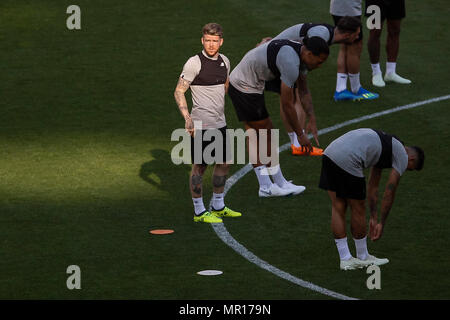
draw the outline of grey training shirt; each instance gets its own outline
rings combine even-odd
[[[358,177],[364,177],[363,169],[374,166],[379,160],[382,150],[382,145],[379,136],[374,130],[366,128],[350,131],[335,140],[325,149],[324,154],[332,160],[337,165],[348,173]],[[408,164],[408,156],[404,147],[401,142],[392,137],[392,166],[401,176],[405,171]]]
[[[362,14],[362,0],[331,0],[330,3],[330,12],[332,15],[339,16],[361,16]]]
[[[193,121],[202,121],[202,129],[206,129],[221,128],[225,126],[226,122],[224,110],[225,102],[225,85],[223,84],[206,86],[202,85],[190,85],[193,105],[191,112],[191,117]],[[202,64],[198,55],[189,58],[184,66],[180,77],[187,81],[192,82],[200,72]],[[228,59],[224,54],[219,54],[224,62],[223,68],[230,70],[230,63]],[[202,54],[209,59],[211,59],[203,51]]]
[[[231,73],[230,76],[230,83],[238,90],[244,93],[253,93],[262,94],[265,86],[265,81],[269,81],[275,79],[275,75],[270,70],[267,63],[267,47],[270,42],[268,42],[249,51]],[[300,57],[292,47],[286,45],[281,48],[277,55],[276,64],[281,74],[280,79],[288,86],[293,88],[300,72]],[[306,74],[306,70],[301,72]]]
[[[304,37],[300,37],[300,31],[304,23],[298,24],[290,27],[284,30],[273,39],[286,39],[302,43]],[[308,30],[307,35],[310,38],[315,36],[319,37],[328,42],[332,36],[329,31],[328,28],[322,25],[319,25],[312,27]]]

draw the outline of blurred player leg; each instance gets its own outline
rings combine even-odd
[[[396,63],[398,55],[399,49],[399,43],[400,31],[401,19],[393,20],[387,19],[387,27],[388,31],[386,47],[387,55],[385,81],[391,81],[396,83],[405,84],[410,84],[411,81],[400,76],[396,72]]]
[[[194,207],[194,222],[218,223],[222,222],[222,220],[214,216],[205,208],[202,196],[202,185],[203,175],[206,170],[207,165],[201,164],[193,164],[191,173],[190,178],[190,189],[193,203]]]
[[[337,73],[336,88],[334,96],[334,101],[350,100],[354,100],[355,96],[347,89],[347,81],[348,77],[347,68],[346,58],[347,54],[347,44],[340,44],[340,48],[338,53],[337,66]]]
[[[379,87],[384,87],[385,83],[383,80],[382,73],[380,65],[380,40],[382,32],[382,24],[380,29],[374,29],[370,30],[368,42],[367,47],[368,45],[368,51],[372,69],[372,85]]]
[[[212,209],[211,213],[215,216],[220,218],[221,217],[238,217],[242,215],[240,212],[237,212],[225,206],[224,195],[224,189],[227,175],[229,170],[229,165],[225,164],[216,164],[214,168],[213,177],[213,188]]]
[[[346,223],[345,215],[347,208],[347,203],[346,199],[336,197],[336,193],[332,191],[328,191],[329,196],[332,202],[332,217],[331,226],[339,256],[340,260],[340,270],[352,270],[357,269],[363,267],[363,263],[358,259],[353,257],[350,252],[347,239],[345,223]]]
[[[360,99],[363,100],[369,100],[378,98],[379,96],[378,94],[370,92],[362,87],[360,81],[360,58],[362,50],[362,40],[361,40],[351,45],[347,45],[347,54],[346,61],[352,93]]]
[[[369,254],[367,247],[367,236],[366,238],[367,230],[366,213],[365,204],[365,200],[357,200],[349,199],[348,201],[351,208],[352,213],[351,220],[351,230],[352,234],[355,244],[357,254],[357,258],[366,266],[374,264],[379,265],[388,264],[389,260],[384,258],[381,259]]]

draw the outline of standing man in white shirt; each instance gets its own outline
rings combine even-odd
[[[226,121],[224,112],[226,91],[228,91],[230,63],[227,57],[218,52],[223,43],[223,31],[221,25],[214,23],[209,23],[203,27],[201,40],[203,47],[202,52],[188,59],[184,67],[175,90],[174,96],[180,112],[185,120],[185,128],[191,136],[191,151],[192,169],[190,177],[190,187],[194,209],[194,222],[222,223],[221,217],[238,217],[242,214],[232,210],[225,206],[224,199],[224,188],[229,168],[227,163],[230,155],[226,147]],[[212,211],[208,211],[204,205],[202,194],[202,179],[208,164],[213,164],[204,159],[203,152],[210,144],[215,142],[214,137],[211,142],[202,140],[198,149],[194,140],[194,133],[201,134],[202,138],[207,131],[213,131],[222,137],[222,159],[216,159],[212,180],[213,186]],[[189,88],[191,89],[193,105],[191,113],[189,113],[185,93]],[[202,128],[194,128],[194,121],[201,123]]]

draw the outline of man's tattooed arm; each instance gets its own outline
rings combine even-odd
[[[180,112],[185,120],[185,128],[187,132],[191,135],[195,134],[194,133],[194,125],[189,113],[187,102],[185,96],[185,92],[189,89],[190,85],[190,82],[180,77],[174,93],[174,96],[177,104],[179,108]]]
[[[388,216],[393,204],[395,197],[396,190],[398,186],[400,178],[400,174],[394,169],[392,169],[390,174],[388,180],[381,204],[381,222],[384,227],[385,224]]]
[[[190,82],[180,77],[175,90],[174,94],[175,100],[179,108],[180,112],[185,120],[190,117],[186,99],[185,96],[185,92],[189,89],[190,85]]]

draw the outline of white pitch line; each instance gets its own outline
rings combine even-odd
[[[221,240],[239,254],[249,261],[255,264],[261,268],[270,272],[277,276],[300,286],[320,293],[337,299],[348,300],[358,300],[355,298],[349,297],[321,287],[307,281],[298,278],[286,272],[275,267],[258,257],[233,238],[222,222],[218,224],[211,224],[214,230]],[[401,111],[432,103],[450,99],[450,95],[446,95],[397,107],[357,118],[340,123],[330,127],[319,130],[318,135],[325,134],[349,125]],[[225,195],[235,183],[236,183],[246,174],[252,170],[251,164],[247,164],[227,179],[224,191]],[[286,143],[279,148],[279,152],[289,149],[291,143]],[[213,204],[211,199],[210,207]],[[312,138],[311,134],[308,138]]]

